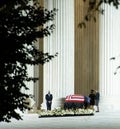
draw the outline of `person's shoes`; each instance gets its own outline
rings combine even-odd
[[[100,111],[95,111],[98,112]]]

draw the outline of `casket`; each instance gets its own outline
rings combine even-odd
[[[79,108],[83,108],[85,100],[85,97],[81,95],[70,95],[66,96],[64,104],[64,109],[68,109],[75,108],[73,109]]]
[[[66,96],[65,102],[76,102],[83,103],[84,101],[84,96],[78,95],[70,95]]]

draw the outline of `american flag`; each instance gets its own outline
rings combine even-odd
[[[84,96],[78,95],[70,95],[66,96],[65,102],[84,102],[85,98],[84,100]]]

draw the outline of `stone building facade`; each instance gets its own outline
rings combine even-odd
[[[120,51],[119,35],[120,28],[119,30],[120,24],[120,12],[111,6],[107,5],[101,5],[105,10],[105,14],[103,15],[96,14],[97,20],[96,22],[92,21],[87,23],[86,28],[79,29],[78,25],[83,19],[86,13],[88,5],[81,0],[39,0],[41,5],[48,9],[53,10],[51,9],[55,8],[59,9],[53,22],[56,26],[54,32],[50,36],[46,37],[38,42],[38,47],[45,52],[48,52],[53,55],[58,51],[58,56],[53,59],[48,63],[43,66],[37,66],[30,71],[35,75],[33,76],[39,77],[39,81],[31,86],[30,91],[35,97],[36,104],[38,108],[46,108],[45,94],[50,90],[54,97],[53,102],[52,108],[54,108],[62,106],[65,97],[70,94],[77,94],[88,95],[91,89],[99,90],[101,96],[100,105],[101,110],[105,111],[110,110],[119,110],[119,105],[120,83],[120,79],[119,68],[116,75],[114,73],[119,65]],[[117,60],[112,60],[110,59],[115,56]]]

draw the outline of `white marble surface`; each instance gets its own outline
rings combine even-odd
[[[103,112],[105,113],[98,112],[100,113],[95,113],[95,115],[93,116],[85,116],[67,117],[63,117],[45,118],[38,118],[38,115],[36,114],[25,114],[22,121],[21,120],[19,121],[12,119],[12,121],[11,123],[7,123],[1,122],[0,125],[0,129],[120,129],[120,112],[114,112],[108,113],[110,112]]]

